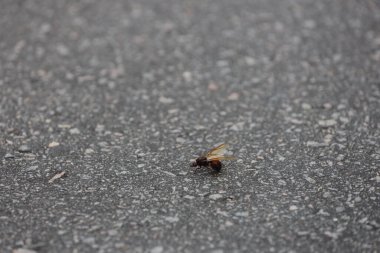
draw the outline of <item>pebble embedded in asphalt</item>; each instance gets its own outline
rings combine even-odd
[[[24,153],[28,153],[32,151],[30,147],[31,146],[25,145],[21,145],[18,149],[19,152]]]

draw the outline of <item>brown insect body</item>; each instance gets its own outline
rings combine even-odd
[[[197,158],[191,165],[191,167],[209,167],[213,169],[214,171],[218,172],[220,171],[222,167],[222,163],[220,161],[216,160],[210,161],[204,156]]]
[[[224,152],[227,147],[227,145],[226,144],[222,144],[210,150],[207,154],[206,154],[197,158],[194,162],[192,162],[190,166],[193,167],[207,167],[211,168],[216,172],[220,172],[222,165],[221,160],[229,160],[236,159],[233,157],[224,155]]]

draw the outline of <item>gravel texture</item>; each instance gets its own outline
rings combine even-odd
[[[48,252],[205,252],[216,253],[239,252],[380,252],[380,2],[376,0],[251,0],[162,0],[116,1],[99,0],[69,1],[3,0],[0,14],[0,252]],[[228,142],[238,160],[226,163],[220,174],[215,175],[205,170],[193,174],[189,166],[190,159],[221,142]]]

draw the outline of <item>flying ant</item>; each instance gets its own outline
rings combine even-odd
[[[199,168],[204,167],[213,169],[214,172],[220,172],[222,165],[221,161],[224,160],[232,160],[236,159],[236,158],[232,156],[228,156],[224,154],[228,146],[227,144],[221,144],[216,147],[212,149],[205,154],[195,159],[190,165],[191,167],[195,167]]]

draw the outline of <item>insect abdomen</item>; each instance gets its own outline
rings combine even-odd
[[[210,164],[210,166],[214,171],[219,172],[220,172],[220,171],[222,167],[222,163],[220,161],[216,160],[215,161],[211,161]]]

